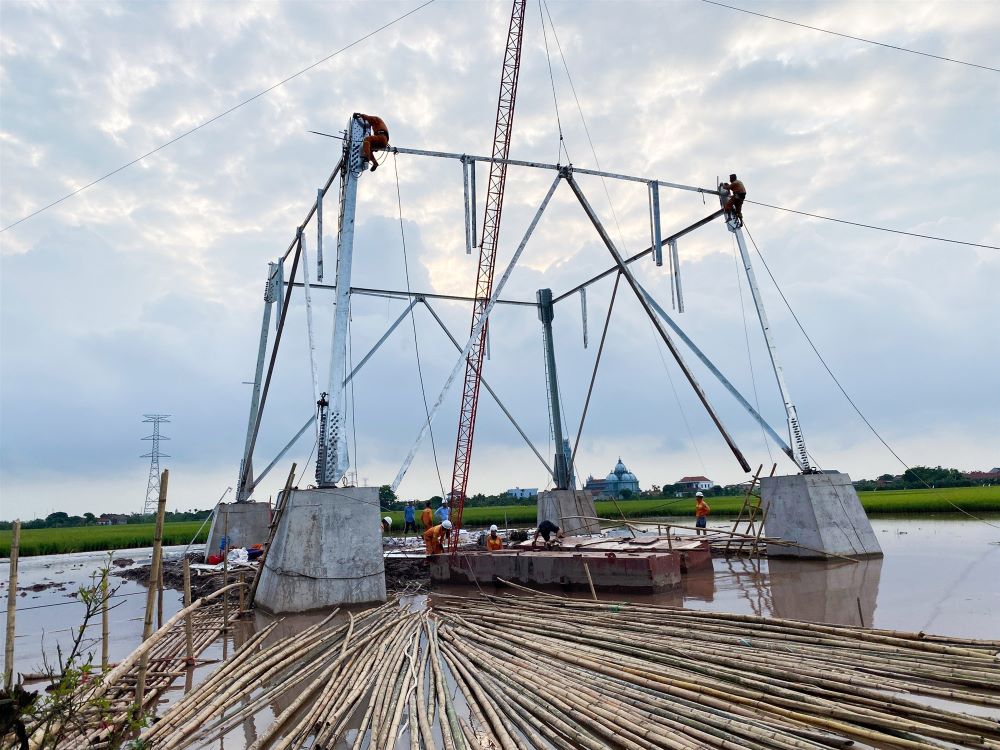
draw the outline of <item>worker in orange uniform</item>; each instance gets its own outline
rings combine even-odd
[[[445,520],[440,525],[429,528],[423,535],[426,553],[430,555],[443,553],[443,548],[444,542],[450,533],[452,526],[451,521]]]
[[[732,194],[725,204],[724,209],[728,217],[735,216],[742,219],[741,209],[746,198],[747,192],[744,183],[738,179],[736,174],[729,175],[729,183],[723,183],[722,187],[731,191]]]
[[[358,115],[372,130],[372,134],[365,137],[363,141],[363,157],[371,162],[370,171],[375,171],[378,165],[373,154],[374,151],[378,151],[385,150],[389,143],[389,132],[385,123],[380,117],[373,115],[359,114]]]
[[[707,518],[711,511],[709,504],[704,499],[704,494],[700,491],[696,493],[696,503],[695,510],[697,535],[707,534]]]
[[[486,544],[487,550],[491,552],[503,549],[503,543],[498,534],[498,528],[495,524],[490,527],[486,540]]]
[[[426,502],[421,514],[421,523],[425,531],[431,528],[433,524],[433,513],[431,503],[430,501]]]

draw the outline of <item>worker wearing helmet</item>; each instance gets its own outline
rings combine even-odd
[[[743,182],[737,178],[736,174],[729,175],[729,183],[723,183],[722,187],[731,191],[732,194],[727,201],[724,206],[727,217],[734,216],[738,217],[742,220],[742,214],[741,210],[747,194],[746,188]]]
[[[374,115],[359,114],[357,116],[361,118],[372,130],[372,134],[366,136],[363,141],[363,154],[365,159],[371,162],[370,171],[375,171],[378,165],[373,153],[375,151],[385,150],[389,143],[389,132],[383,119]]]
[[[392,525],[392,518],[388,516],[384,516],[381,523],[382,532],[387,534],[390,530]]]
[[[416,525],[415,507],[413,500],[408,500],[404,510],[404,535],[411,531],[415,534],[417,530]]]
[[[699,491],[695,494],[696,500],[695,512],[696,518],[696,534],[700,535],[707,534],[707,518],[711,511],[709,504],[704,499],[703,493]]]
[[[503,543],[498,533],[498,528],[495,524],[490,527],[489,532],[486,538],[486,544],[487,550],[491,552],[503,549]]]
[[[425,531],[423,535],[426,553],[430,555],[443,553],[444,549],[444,543],[451,531],[452,525],[449,520],[445,520],[440,525],[434,526]]]
[[[440,518],[441,522],[449,520],[450,514],[449,504],[447,499],[443,499],[441,505],[438,509],[434,511],[434,515]]]

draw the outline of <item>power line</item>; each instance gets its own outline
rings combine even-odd
[[[747,200],[746,203],[752,204],[819,219],[865,228],[908,236],[986,249],[1000,250],[1000,246],[996,246],[916,233],[841,219],[802,211],[760,202]]]
[[[4,232],[99,183],[226,116],[335,57],[433,3],[436,0],[426,0],[426,2],[366,34],[334,52],[218,114],[121,166],[75,190],[3,227],[0,232]]]
[[[1000,69],[993,67],[942,56],[860,37],[809,25],[789,20],[710,0],[702,0],[702,2],[770,20],[800,27],[849,39],[904,52],[990,71],[1000,73]]]
[[[863,413],[844,388],[831,369],[806,331],[797,315],[791,307],[789,302],[770,269],[765,259],[745,223],[744,228],[754,247],[771,280],[796,324],[821,363],[842,394],[868,428],[901,465],[912,473],[912,469],[886,441]],[[967,511],[945,497],[945,502],[964,514],[974,519],[996,528],[1000,527]],[[929,489],[933,489],[927,481],[914,472],[915,476]]]

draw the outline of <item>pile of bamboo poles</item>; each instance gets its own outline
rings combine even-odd
[[[273,638],[273,625],[258,633],[210,678],[169,709],[142,737],[151,748],[203,747],[227,735],[245,721],[260,720],[269,705],[275,720],[259,731],[249,750],[308,748],[444,748],[448,750],[554,748],[729,748],[816,750],[856,743],[879,747],[930,750],[945,747],[978,747],[1000,750],[1000,643],[622,603],[592,602],[541,595],[525,597],[440,598],[430,610],[414,611],[392,602],[359,615],[334,613],[318,624],[286,638]],[[962,712],[969,705],[993,719]]]

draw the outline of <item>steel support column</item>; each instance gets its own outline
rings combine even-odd
[[[569,472],[563,444],[563,436],[552,326],[554,315],[551,288],[537,290],[536,297],[538,304],[538,316],[542,323],[544,352],[548,382],[550,417],[556,451],[554,459],[554,473],[555,489],[569,489]]]

